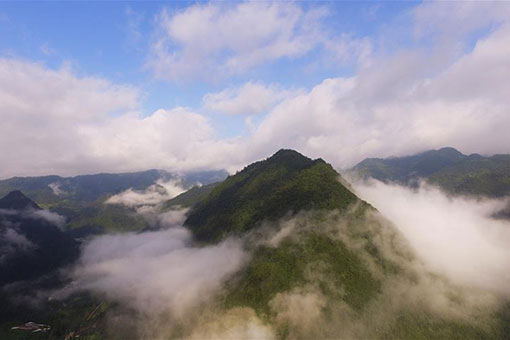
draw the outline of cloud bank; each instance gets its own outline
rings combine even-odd
[[[95,238],[84,246],[80,262],[73,274],[74,282],[64,294],[82,290],[86,290],[105,295],[107,298],[125,303],[146,315],[157,315],[164,312],[170,312],[173,318],[183,317],[193,307],[197,307],[208,300],[214,293],[219,291],[223,280],[240,268],[246,259],[246,255],[238,241],[230,239],[214,246],[198,247],[193,245],[189,231],[181,227],[173,227],[166,230],[139,234],[106,235]]]
[[[180,181],[176,180],[165,181],[159,180],[142,191],[137,191],[130,188],[118,194],[109,197],[105,202],[107,204],[120,204],[132,208],[139,208],[143,206],[154,206],[166,201],[180,194],[185,191]]]
[[[472,198],[450,197],[436,188],[423,184],[416,190],[401,186],[372,181],[368,183],[357,183],[353,186],[360,196],[372,204],[399,229],[408,240],[418,255],[432,270],[445,275],[456,283],[490,290],[510,297],[510,290],[507,283],[510,279],[510,251],[508,247],[510,240],[510,223],[506,220],[495,220],[491,216],[506,205],[507,201],[485,200],[480,201]]]

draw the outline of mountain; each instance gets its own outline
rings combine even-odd
[[[465,303],[470,297],[442,277],[421,271],[413,252],[396,229],[373,208],[361,200],[342,184],[340,175],[322,159],[312,160],[292,150],[280,150],[270,158],[250,165],[216,186],[192,207],[185,223],[200,242],[215,244],[233,237],[246,239],[246,248],[251,250],[251,258],[242,270],[228,281],[218,303],[227,311],[253,310],[260,319],[274,328],[278,338],[345,338],[422,339],[505,338],[504,328],[509,316],[508,306],[496,317],[483,310],[479,316],[492,318],[490,328],[455,316],[453,310],[465,310]],[[428,304],[428,297],[419,295],[425,285],[446,301],[453,313],[436,313]],[[422,302],[415,305],[397,297],[409,295]],[[442,158],[458,157],[453,150],[442,150]],[[477,315],[478,310],[474,308],[468,312]]]
[[[356,200],[355,196],[338,181],[339,174],[328,164],[321,159],[311,160],[292,150],[280,150],[270,158],[250,165],[235,175],[228,178],[212,190],[206,198],[194,207],[185,222],[199,240],[220,240],[224,235],[247,232],[263,220],[274,220],[282,217],[288,213],[295,213],[303,210],[320,209],[344,209]]]
[[[199,186],[194,186],[190,189],[169,200],[163,205],[162,209],[165,210],[178,206],[188,208],[193,206],[207,197],[214,188],[220,184],[220,182],[216,182],[205,185]]]
[[[85,202],[91,202],[120,192],[129,189],[142,190],[159,180],[164,181],[175,179],[181,179],[184,185],[190,187],[198,182],[202,184],[207,184],[223,180],[228,175],[225,170],[215,171],[208,171],[187,173],[181,176],[162,170],[156,170],[156,169],[139,172],[113,174],[107,173],[88,175],[83,175],[72,177],[49,176],[33,177],[15,177],[8,179],[0,180],[0,195],[3,195],[14,190],[20,190],[32,197],[38,203],[42,205],[49,205],[64,199]]]
[[[7,195],[0,199],[0,209],[11,209],[15,210],[34,209],[41,209],[38,205],[27,197],[19,190],[15,190],[7,194]]]
[[[62,338],[70,334],[84,338],[134,339],[141,338],[244,338],[317,339],[333,338],[370,339],[507,339],[510,320],[510,305],[506,297],[455,285],[440,274],[429,272],[395,227],[375,209],[351,192],[339,174],[322,159],[310,159],[292,150],[280,150],[269,158],[252,164],[220,183],[194,188],[167,202],[167,206],[183,205],[189,207],[185,224],[194,236],[187,247],[171,251],[182,254],[184,260],[172,262],[182,274],[174,279],[181,280],[194,270],[190,265],[199,249],[206,252],[205,264],[214,263],[215,250],[228,248],[232,243],[240,246],[245,257],[242,267],[225,277],[220,287],[204,302],[185,307],[187,299],[176,298],[176,303],[183,308],[175,312],[170,308],[159,316],[152,312],[133,310],[133,303],[124,305],[122,300],[109,300],[108,294],[96,294],[89,297],[73,296],[40,314],[34,314],[34,321],[53,326],[47,338]],[[142,251],[152,253],[148,266],[155,266],[154,258],[168,257],[161,247],[173,239],[158,238],[156,249],[137,248],[127,259],[133,263],[133,272],[121,265],[121,253],[115,252],[115,259],[98,267],[109,272],[125,271],[135,278],[138,293],[134,300],[145,299],[138,278]],[[217,268],[211,266],[194,274],[200,280],[214,276]],[[0,336],[12,334],[10,327],[29,320],[17,320],[0,326]],[[221,252],[221,261],[229,262],[240,253]],[[121,244],[110,237],[114,250]],[[190,291],[198,292],[193,280]],[[157,266],[158,272],[165,274],[165,268]],[[138,234],[131,233],[129,245]],[[167,280],[166,274],[154,279]],[[148,299],[151,303],[158,304],[155,299]]]
[[[12,191],[0,200],[0,306],[0,339],[53,339],[48,333],[48,328],[43,327],[41,332],[35,332],[24,330],[14,331],[10,329],[14,326],[29,324],[35,319],[46,319],[53,326],[58,326],[59,319],[69,325],[70,321],[61,314],[70,315],[75,307],[75,298],[64,303],[45,301],[44,292],[61,287],[64,282],[65,278],[61,276],[59,271],[75,263],[80,254],[80,245],[71,234],[64,231],[65,227],[64,222],[58,215],[42,209],[20,191]],[[85,300],[80,296],[79,301]]]
[[[121,205],[104,204],[105,200],[114,195],[129,189],[141,192],[157,182],[176,181],[185,188],[190,188],[198,183],[205,185],[223,180],[227,175],[226,170],[194,172],[178,175],[162,170],[150,170],[140,172],[113,174],[108,173],[70,177],[51,176],[33,177],[15,177],[0,181],[0,195],[4,195],[11,191],[20,190],[32,197],[37,204],[66,217],[69,223],[69,227],[73,229],[79,229],[78,233],[85,230],[108,231],[118,231],[141,230],[146,227],[146,222],[141,216],[137,216],[131,209]]]
[[[47,274],[62,266],[70,263],[78,257],[79,251],[77,242],[59,228],[59,220],[48,212],[41,209],[31,200],[19,191],[13,191],[0,200],[0,273],[0,285],[17,281],[35,279],[42,275]]]
[[[456,194],[482,195],[492,197],[502,197],[510,194],[510,155],[496,155],[487,157],[477,154],[465,155],[453,148],[448,147],[437,150],[432,150],[410,156],[381,159],[377,158],[367,158],[352,168],[350,171],[365,178],[371,177],[386,182],[395,182],[407,185],[414,185],[418,179],[425,179],[451,193]]]

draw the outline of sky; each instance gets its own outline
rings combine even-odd
[[[26,2],[0,2],[0,177],[55,174],[62,175],[130,171],[158,168],[179,172],[223,168],[234,172],[249,163],[269,156],[281,148],[293,148],[310,157],[322,157],[339,169],[350,167],[367,157],[399,156],[450,145],[465,153],[496,154],[510,151],[510,2],[445,1],[281,2],[172,2],[78,1]]]

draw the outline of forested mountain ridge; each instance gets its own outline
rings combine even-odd
[[[153,169],[148,171],[125,173],[104,173],[88,175],[81,175],[72,177],[50,176],[28,177],[13,177],[8,179],[0,180],[0,197],[14,190],[19,190],[31,197],[39,204],[44,205],[50,205],[63,199],[91,202],[103,197],[115,194],[127,189],[142,190],[159,180],[166,181],[173,179],[183,179],[185,185],[190,186],[198,183],[207,184],[223,180],[228,175],[225,170],[215,171],[208,171],[191,173],[180,175],[171,173],[164,170]]]
[[[418,179],[425,179],[431,183],[439,186],[451,194],[481,195],[491,197],[502,197],[510,194],[510,155],[505,154],[489,156],[484,156],[477,154],[465,155],[453,148],[447,147],[437,150],[432,150],[410,156],[387,158],[367,158],[352,168],[350,172],[365,178],[371,177],[386,182],[394,182],[407,185],[415,185]]]
[[[280,218],[289,213],[295,213],[305,210],[327,210],[338,209],[343,210],[357,200],[356,196],[341,184],[339,180],[339,174],[328,164],[321,159],[311,160],[292,150],[280,150],[268,159],[251,164],[213,188],[211,192],[192,209],[185,223],[195,234],[198,239],[205,240],[218,240],[224,235],[232,233],[242,233],[248,231],[263,220],[274,220]]]
[[[206,184],[221,181],[228,175],[225,170],[213,171],[194,172],[183,174],[174,174],[164,170],[154,169],[140,172],[112,174],[114,173],[106,173],[69,177],[51,176],[29,177],[15,177],[8,179],[0,180],[0,196],[17,190],[32,198],[39,206],[49,209],[67,218],[70,228],[83,230],[116,231],[141,230],[146,227],[146,222],[139,216],[133,213],[133,210],[121,205],[104,204],[107,199],[126,190],[142,191],[157,183],[174,181],[186,189],[199,184]]]

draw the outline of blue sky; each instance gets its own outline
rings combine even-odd
[[[312,51],[301,56],[275,60],[257,67],[243,74],[219,81],[188,80],[182,81],[170,81],[155,79],[145,65],[150,44],[154,39],[157,15],[165,8],[171,13],[182,11],[197,2],[125,2],[121,1],[69,2],[0,2],[1,24],[0,54],[4,56],[12,56],[42,62],[51,68],[58,68],[67,63],[79,74],[105,77],[115,82],[132,84],[140,88],[144,95],[142,104],[146,115],[160,108],[183,106],[198,108],[205,93],[219,91],[228,86],[235,86],[251,80],[267,83],[278,83],[285,87],[311,88],[325,78],[353,75],[357,66],[355,62],[338,63],[311,67],[315,59],[320,57],[321,51]],[[322,23],[332,35],[349,34],[354,37],[377,36],[379,31],[385,30],[392,21],[401,20],[407,10],[416,4],[413,2],[346,2],[299,2],[299,6],[305,9],[324,7],[329,12]],[[230,117],[215,117],[223,134],[234,135],[243,130],[243,120]]]
[[[351,166],[365,157],[402,155],[448,145],[470,152],[490,153],[507,152],[508,139],[502,131],[509,125],[508,81],[510,4],[506,2],[369,1],[301,2],[128,2],[120,1],[60,2],[14,2],[0,2],[0,95],[1,141],[6,147],[0,159],[11,166],[0,172],[0,176],[49,173],[70,174],[100,171],[124,171],[158,167],[179,171],[225,167],[234,170],[251,161],[265,157],[281,147],[294,148],[312,157],[323,157],[339,168]]]

